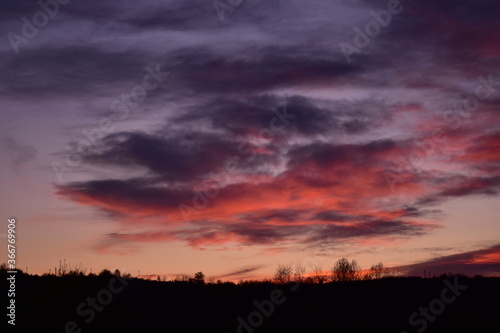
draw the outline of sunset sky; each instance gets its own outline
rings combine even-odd
[[[500,5],[499,1],[391,0],[291,0],[77,1],[16,1],[0,0],[0,71],[0,182],[1,242],[5,245],[8,217],[17,218],[18,267],[39,274],[46,273],[64,259],[73,266],[81,264],[97,273],[104,268],[142,274],[178,275],[202,271],[209,277],[231,280],[271,277],[279,263],[316,264],[327,270],[341,257],[355,258],[363,269],[380,261],[403,274],[462,272],[467,274],[500,275]]]

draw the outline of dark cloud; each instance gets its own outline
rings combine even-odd
[[[315,214],[314,219],[330,221],[337,222],[351,222],[355,220],[357,216],[353,216],[347,215],[339,211],[322,211]]]
[[[497,196],[500,192],[500,176],[486,177],[472,177],[458,176],[447,179],[445,183],[446,188],[434,194],[423,196],[418,199],[418,205],[426,206],[427,205],[434,205],[450,198],[457,197],[463,197],[476,195],[493,196]],[[438,183],[444,181],[437,176],[434,182]]]
[[[158,10],[153,10],[142,13],[139,15],[134,15],[131,13],[118,21],[126,23],[137,29],[145,29],[152,30],[159,29],[178,30],[207,29],[220,27],[218,20],[214,20],[215,11],[210,3],[197,1],[193,1],[188,4],[184,3],[176,6],[171,6]]]
[[[311,163],[320,168],[329,168],[336,164],[340,165],[348,163],[353,167],[357,167],[362,166],[367,167],[374,163],[378,156],[395,148],[397,143],[392,140],[378,140],[362,144],[352,144],[338,145],[330,143],[315,143],[295,148],[289,151],[289,167],[299,166],[305,163]]]
[[[347,102],[338,102],[327,105],[323,102],[301,96],[293,96],[282,98],[271,95],[259,95],[244,99],[217,98],[206,104],[202,109],[195,107],[176,119],[181,123],[186,123],[195,121],[204,120],[216,129],[223,129],[237,135],[256,133],[263,129],[274,129],[273,135],[277,136],[298,134],[306,136],[312,136],[324,134],[358,134],[366,131],[372,126],[377,126],[373,109],[377,107],[371,100],[372,105],[364,105],[363,101]],[[381,115],[376,116],[379,120]]]
[[[249,223],[238,221],[237,223],[231,224],[226,224],[206,225],[203,223],[201,227],[191,228],[187,230],[177,231],[174,232],[175,236],[185,241],[194,246],[202,244],[219,243],[225,243],[233,239],[244,245],[274,244],[282,242],[290,238],[301,234],[308,229],[303,226],[292,226],[288,225],[282,227],[278,226],[264,225],[257,223]]]
[[[264,267],[263,265],[254,265],[254,266],[242,268],[235,271],[232,271],[228,273],[227,273],[216,277],[219,278],[224,278],[237,277],[251,273],[255,272]]]
[[[5,0],[1,2],[2,7],[2,11],[0,13],[0,19],[4,20],[19,20],[20,21],[21,17],[26,16],[32,15],[40,9],[38,5],[36,0],[14,1]]]
[[[273,245],[293,241],[306,245],[315,244],[326,241],[330,242],[348,239],[380,237],[409,237],[420,236],[437,227],[436,225],[416,225],[400,221],[373,221],[361,223],[351,226],[326,225],[321,226],[305,225],[291,225],[275,226],[237,221],[233,224],[208,222],[200,222],[194,221],[189,227],[173,229],[171,231],[133,234],[116,234],[110,235],[109,240],[100,244],[104,247],[119,242],[159,242],[173,240],[182,240],[196,248],[208,245],[214,245],[227,243],[231,241],[236,241],[241,244],[249,246],[254,245]]]
[[[324,225],[317,233],[317,234],[308,239],[307,243],[315,243],[324,240],[330,240],[356,238],[388,237],[393,236],[401,237],[402,236],[412,237],[417,236],[422,236],[438,226],[436,225],[419,225],[412,223],[397,220],[393,221],[389,220],[376,220],[363,222],[358,220],[357,224],[348,226],[342,225]]]
[[[472,275],[479,274],[487,276],[500,276],[500,245],[495,245],[479,250],[473,251],[438,257],[427,261],[406,266],[396,267],[395,269],[407,275],[422,276],[424,270],[436,276],[447,273],[463,273],[467,275]]]
[[[460,197],[468,195],[484,194],[487,195],[497,195],[500,191],[500,175],[495,177],[474,177],[468,178],[463,182],[451,188],[445,190],[440,193],[441,196],[448,197]]]
[[[495,174],[500,168],[500,132],[497,131],[490,134],[482,135],[471,140],[471,145],[465,149],[463,154],[459,155],[456,159],[462,163],[468,164],[472,166],[477,170],[483,171],[488,174]]]
[[[398,46],[393,43],[394,48],[387,51],[401,50],[407,55],[418,47],[431,48],[436,51],[433,58],[434,62],[450,64],[472,72],[487,72],[494,64],[483,60],[491,58],[498,52],[498,48],[486,45],[498,45],[498,33],[500,26],[493,13],[500,11],[500,7],[498,1],[490,0],[472,3],[465,0],[455,1],[452,7],[446,0],[426,1],[405,4],[404,12],[396,18],[389,28],[390,32],[387,36],[387,43],[384,43],[384,47],[397,40],[403,41]]]
[[[107,136],[103,141],[103,147],[100,152],[86,154],[85,159],[92,163],[117,166],[146,167],[148,171],[168,182],[179,181],[177,182],[195,181],[207,174],[215,171],[224,165],[225,160],[238,155],[237,146],[233,143],[220,136],[197,133],[188,133],[174,138],[150,135],[139,133],[120,133]]]
[[[442,212],[441,210],[437,209],[419,209],[415,207],[409,207],[404,209],[404,213],[401,215],[404,217],[421,217],[430,216],[434,218],[441,216]]]
[[[2,90],[7,94],[16,96],[28,94],[32,97],[63,94],[82,95],[92,92],[105,86],[121,85],[125,82],[131,85],[129,89],[135,84],[140,84],[142,79],[147,73],[145,69],[149,62],[150,58],[144,58],[140,51],[119,52],[111,50],[104,50],[89,46],[77,46],[79,47],[55,48],[45,48],[41,50],[24,50],[17,55],[9,54],[0,61],[0,65],[5,80],[9,82]],[[122,91],[127,94],[130,91]]]
[[[157,210],[177,209],[178,204],[183,201],[187,201],[192,199],[192,193],[182,190],[161,187],[161,183],[152,179],[129,179],[125,180],[98,180],[83,182],[77,182],[64,186],[57,186],[57,193],[67,197],[78,202],[101,202],[100,208],[110,212],[119,213],[125,207],[133,207],[145,210],[154,209],[153,213],[158,214]]]
[[[298,221],[302,218],[303,219],[307,217],[308,211],[306,210],[282,209],[277,209],[273,210],[262,210],[249,213],[238,216],[239,219],[253,222],[258,223],[265,223],[271,221],[276,221],[291,222]]]
[[[347,64],[343,61],[330,57],[314,57],[298,54],[292,49],[265,48],[256,50],[247,50],[244,55],[237,57],[231,57],[215,54],[205,49],[187,49],[172,55],[169,65],[175,68],[175,74],[173,78],[177,83],[199,93],[206,93],[221,94],[267,92],[274,89],[289,87],[324,85],[339,81],[359,71],[359,68]]]

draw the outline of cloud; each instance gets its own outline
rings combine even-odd
[[[304,86],[324,85],[339,80],[360,69],[332,57],[325,57],[319,58],[297,54],[294,49],[284,49],[268,48],[247,51],[244,58],[227,58],[203,49],[186,50],[173,55],[171,62],[175,69],[175,79],[177,83],[185,86],[199,93],[250,93],[267,92],[277,88]]]
[[[422,276],[424,270],[429,273],[436,276],[447,273],[461,273],[472,276],[478,274],[488,276],[500,276],[500,244],[474,251],[459,253],[451,255],[438,257],[424,262],[394,268],[404,274],[416,276]]]
[[[34,98],[65,95],[75,96],[88,94],[90,92],[94,93],[105,86],[112,87],[117,85],[121,88],[124,83],[132,84],[143,77],[145,73],[144,69],[149,63],[150,57],[145,58],[140,51],[122,52],[102,49],[97,46],[69,46],[61,49],[49,47],[38,50],[23,50],[18,54],[9,54],[0,61],[0,67],[5,74],[5,78],[10,83],[4,87],[5,93],[14,97],[24,96],[28,94]],[[25,75],[18,75],[21,71]]]
[[[500,167],[500,157],[498,153],[500,150],[500,132],[497,131],[490,134],[483,135],[476,137],[466,149],[464,153],[456,158],[457,162],[466,163],[477,169],[481,170],[488,173],[496,173]]]
[[[131,234],[129,240],[144,242],[172,239],[183,240],[195,247],[211,244],[238,242],[246,245],[284,243],[292,241],[309,244],[325,239],[359,239],[373,237],[415,237],[424,235],[438,228],[439,210],[425,208],[439,200],[478,193],[496,195],[491,190],[497,182],[457,176],[447,178],[442,174],[419,176],[410,181],[397,193],[392,193],[383,176],[389,161],[405,149],[408,141],[378,140],[358,144],[306,143],[282,146],[272,155],[266,154],[254,164],[245,164],[245,157],[235,149],[239,145],[228,136],[186,131],[165,136],[136,133],[119,133],[105,137],[101,150],[85,155],[86,162],[146,170],[145,177],[125,179],[90,181],[58,186],[58,193],[82,204],[91,205],[120,216],[165,218],[165,238],[150,238],[147,233]],[[395,196],[407,192],[417,205],[380,206],[378,198]],[[286,160],[281,173],[262,173],[258,166],[277,163],[282,159]],[[229,177],[222,180],[213,177],[219,173],[226,162],[232,160],[236,166]],[[176,228],[185,221],[186,212],[179,209],[179,205],[185,205],[191,224],[185,228]],[[211,183],[213,195],[203,194],[204,186]],[[427,183],[441,184],[436,188],[427,188]],[[304,135],[292,131],[292,135]]]
[[[191,200],[190,193],[180,190],[159,187],[156,183],[151,184],[151,180],[145,179],[129,179],[127,180],[99,180],[84,182],[78,182],[74,183],[69,186],[56,186],[57,194],[64,196],[81,204],[95,206],[105,211],[119,214],[118,216],[128,215],[132,216],[139,215],[157,215],[161,212],[165,213],[171,210],[178,212],[178,206],[179,202]]]
[[[431,232],[439,226],[440,210],[427,208],[447,198],[477,194],[497,195],[498,177],[481,178],[441,173],[419,173],[402,185],[397,192],[392,192],[384,177],[385,168],[408,146],[408,141],[378,140],[358,144],[310,143],[282,145],[278,148],[270,148],[275,153],[255,152],[256,156],[264,155],[254,163],[246,163],[247,157],[237,150],[238,145],[231,136],[209,134],[205,132],[191,133],[187,131],[164,137],[140,133],[119,133],[105,137],[103,146],[99,151],[86,155],[86,162],[111,166],[145,170],[144,177],[136,178],[80,182],[58,186],[58,193],[82,204],[91,205],[106,211],[140,219],[147,217],[163,218],[166,238],[150,238],[147,233],[131,234],[129,239],[137,242],[162,241],[173,239],[182,240],[195,247],[235,242],[247,245],[284,243],[291,242],[310,244],[327,238],[332,240],[395,237],[418,237]],[[409,204],[380,205],[382,198],[396,197],[402,193],[408,196]],[[233,161],[235,166],[231,173],[218,178],[227,161]],[[282,166],[282,172],[262,172],[264,164]],[[186,213],[191,224],[187,227],[177,227],[185,222]],[[292,131],[291,137],[303,134]]]
[[[249,274],[259,270],[265,266],[261,265],[253,265],[255,266],[246,267],[221,275],[220,275],[216,277],[217,279],[228,278],[235,278],[233,279],[243,278],[249,275]]]
[[[236,146],[221,136],[197,133],[189,133],[173,138],[150,135],[139,133],[120,133],[107,136],[104,140],[104,148],[98,152],[91,152],[85,156],[88,162],[97,164],[110,165],[120,165],[134,167],[145,167],[152,173],[168,182],[179,181],[196,180],[208,173],[212,172],[221,167],[227,159],[238,154]]]
[[[390,111],[392,107],[381,101],[374,100],[336,101],[321,100],[297,95],[282,97],[270,94],[239,98],[217,97],[206,102],[202,108],[197,105],[191,108],[185,113],[175,118],[175,122],[181,125],[200,123],[213,130],[222,130],[228,133],[239,136],[257,136],[261,129],[271,129],[277,138],[287,137],[289,138],[298,135],[309,138],[321,135],[359,135],[379,126],[383,120],[390,118]]]
[[[57,195],[90,206],[138,229],[129,233],[108,235],[100,250],[124,243],[183,241],[196,248],[231,243],[254,245],[310,244],[327,239],[334,241],[421,237],[440,227],[443,216],[437,205],[449,199],[474,195],[498,196],[499,184],[497,90],[468,119],[442,116],[444,105],[475,93],[478,75],[494,73],[498,24],[491,13],[499,6],[491,0],[479,4],[461,1],[459,7],[442,1],[405,2],[404,9],[348,64],[338,45],[342,41],[353,41],[355,28],[373,19],[369,11],[386,9],[387,1],[313,2],[307,5],[299,1],[273,2],[247,0],[221,23],[211,3],[202,1],[141,5],[129,1],[117,7],[112,1],[97,2],[94,10],[76,3],[66,7],[56,27],[68,27],[70,16],[80,29],[71,29],[71,37],[57,39],[57,31],[46,29],[46,37],[28,45],[18,56],[6,56],[0,63],[10,82],[3,90],[14,97],[30,93],[33,98],[104,95],[107,102],[96,109],[107,110],[112,100],[130,89],[144,74],[144,66],[153,62],[172,74],[144,104],[136,122],[123,123],[121,129],[102,138],[95,148],[81,155],[84,166],[100,166],[117,172],[111,176],[94,171],[77,181],[55,186]],[[398,178],[393,187],[388,181],[387,173]],[[17,5],[7,8],[13,12],[23,9]],[[93,36],[91,44],[77,42]],[[440,131],[443,140],[436,140],[435,131]],[[110,18],[104,26],[104,10]],[[90,120],[80,118],[78,126]],[[14,19],[3,24],[14,26]]]

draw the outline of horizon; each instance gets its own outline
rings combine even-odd
[[[61,266],[51,269],[43,274],[31,273],[26,269],[17,268],[16,271],[19,274],[40,277],[94,277],[117,276],[128,279],[138,279],[147,281],[168,282],[177,282],[192,283],[197,282],[196,275],[202,273],[201,284],[210,284],[231,283],[236,284],[257,283],[287,284],[292,283],[323,284],[343,282],[364,281],[371,281],[392,278],[409,278],[438,279],[454,277],[471,278],[500,278],[498,275],[485,275],[477,274],[473,276],[460,272],[449,272],[437,274],[432,274],[433,272],[424,270],[422,275],[406,274],[397,267],[394,268],[383,266],[383,271],[380,271],[380,276],[374,276],[374,267],[365,269],[361,268],[355,271],[356,275],[353,278],[346,281],[337,281],[335,275],[336,274],[333,267],[327,270],[317,271],[306,271],[298,275],[292,271],[287,276],[288,282],[281,281],[277,278],[278,270],[278,265],[273,276],[263,276],[251,279],[221,279],[225,276],[216,276],[208,275],[201,271],[191,274],[141,274],[139,270],[135,275],[130,272],[124,272],[117,269],[105,268],[98,272],[81,265],[72,268],[70,264],[61,262]],[[8,272],[7,264],[3,262],[0,266],[0,272]],[[296,267],[292,264],[288,264],[292,269]]]

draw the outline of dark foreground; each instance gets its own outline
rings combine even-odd
[[[123,279],[112,276],[46,276],[42,277],[18,275],[16,282],[15,332],[109,332],[215,332],[220,333],[307,332],[474,332],[500,332],[500,278],[486,278],[446,277],[429,279],[413,278],[391,278],[369,281],[340,282],[320,285],[303,283],[299,284],[276,285],[269,283],[241,284],[207,284],[180,282],[157,282],[133,279]],[[10,319],[3,314],[4,324]],[[2,273],[2,280],[6,283],[6,276]],[[9,290],[7,284],[3,290]]]

